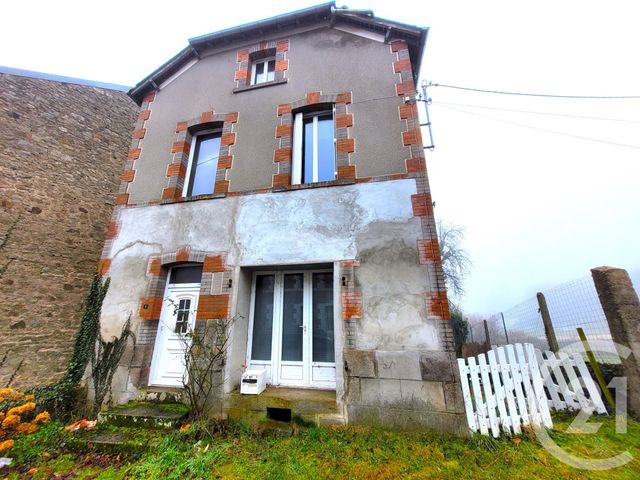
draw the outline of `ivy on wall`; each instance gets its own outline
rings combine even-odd
[[[77,406],[80,390],[79,386],[87,366],[95,354],[95,347],[99,332],[99,321],[102,304],[109,287],[110,280],[102,281],[101,277],[96,272],[84,305],[84,312],[76,339],[73,353],[67,367],[66,375],[58,382],[42,387],[37,387],[31,391],[36,397],[38,404],[51,412],[60,419],[65,419],[69,417]]]
[[[108,277],[103,284],[98,274],[95,274],[85,303],[85,310],[76,339],[73,353],[68,365],[65,380],[75,384],[79,383],[83,376],[86,368],[94,353],[95,343],[99,334],[99,319],[103,301],[109,287],[110,281]]]
[[[119,364],[121,358],[125,350],[128,339],[133,336],[130,326],[130,315],[123,327],[120,337],[115,338],[107,343],[98,337],[95,352],[91,357],[91,365],[94,394],[94,399],[93,414],[97,416],[106,395],[110,391],[113,376]]]

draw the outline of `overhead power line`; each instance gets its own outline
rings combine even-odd
[[[600,143],[635,149],[640,149],[640,146],[620,143],[599,139],[562,132],[557,131],[509,121],[490,116],[480,114],[461,109],[435,103],[433,105],[443,108],[474,116],[488,119],[512,125],[562,136],[564,136]]]
[[[454,106],[472,108],[492,110],[510,112],[550,116],[573,118],[581,119],[618,122],[640,124],[640,120],[621,119],[606,117],[577,115],[548,112],[514,109],[503,108],[480,105],[476,105],[456,103],[438,101],[437,104],[442,105]]]
[[[453,89],[483,93],[506,95],[555,98],[574,99],[640,99],[640,95],[610,96],[571,95],[562,95],[550,94],[532,93],[507,91],[491,90],[476,88],[436,83],[429,83],[428,86],[448,88]]]

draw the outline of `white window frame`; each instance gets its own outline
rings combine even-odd
[[[327,110],[322,111],[305,113],[301,112],[295,114],[293,124],[292,184],[302,184],[302,174],[304,170],[303,159],[303,150],[304,118],[313,117],[313,137],[312,166],[312,177],[311,181],[305,181],[304,183],[318,183],[318,117],[327,113]],[[336,154],[335,147],[336,143],[335,134],[335,104],[331,110],[333,122],[334,173],[334,179],[337,178],[336,163]]]
[[[195,153],[197,145],[198,137],[200,136],[218,133],[221,137],[222,131],[218,128],[213,129],[209,129],[197,132],[193,134],[191,140],[191,144],[183,188],[182,197],[189,197],[188,193],[190,181],[193,174],[193,165]],[[219,151],[218,153],[218,160],[219,158]],[[215,183],[215,177],[214,179],[214,185]],[[216,167],[216,172],[218,170]]]
[[[264,83],[270,82],[275,80],[275,56],[271,56],[256,60],[252,62],[251,79],[250,85],[258,85]],[[264,70],[263,68],[264,76],[265,80],[258,82],[256,76],[257,65],[264,64]],[[274,67],[273,78],[269,79],[268,69],[268,65],[270,61],[274,61]]]
[[[314,368],[336,368],[338,355],[338,343],[336,339],[339,331],[336,326],[335,303],[334,307],[334,362],[319,362],[313,361],[313,338],[312,287],[311,278],[314,273],[333,273],[334,279],[334,302],[336,302],[335,289],[335,280],[336,276],[332,269],[313,269],[311,270],[271,270],[254,272],[252,277],[251,298],[246,353],[246,364],[249,369],[263,369],[267,371],[267,383],[273,385],[296,387],[336,389],[336,383],[335,377],[331,380],[313,380],[313,374]],[[304,311],[303,356],[302,361],[286,361],[281,359],[282,354],[283,300],[284,292],[283,288],[284,274],[304,274]],[[253,360],[252,355],[255,312],[256,280],[259,275],[274,275],[273,317],[270,360]],[[303,378],[299,380],[288,381],[281,378],[280,369],[283,364],[301,364],[303,368]]]

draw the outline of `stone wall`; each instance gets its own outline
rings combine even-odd
[[[408,430],[430,428],[454,432],[463,435],[467,433],[458,372],[455,361],[455,353],[444,351],[409,351],[359,350],[347,349],[344,353],[344,359],[346,383],[345,394],[349,422],[380,425],[389,428],[398,428]]]
[[[109,221],[123,161],[126,157],[137,108],[124,92],[84,85],[0,73],[0,299],[0,388],[13,378],[12,386],[26,387],[53,382],[64,372],[81,316],[83,303],[104,242],[104,230]]]

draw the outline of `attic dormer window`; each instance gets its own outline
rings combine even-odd
[[[276,63],[275,56],[273,56],[257,60],[252,63],[251,78],[251,85],[255,85],[275,80],[275,65]]]
[[[238,50],[237,55],[237,65],[234,77],[236,84],[233,92],[237,93],[273,85],[279,85],[287,82],[286,73],[289,67],[289,62],[287,55],[289,48],[289,39],[264,41]]]

